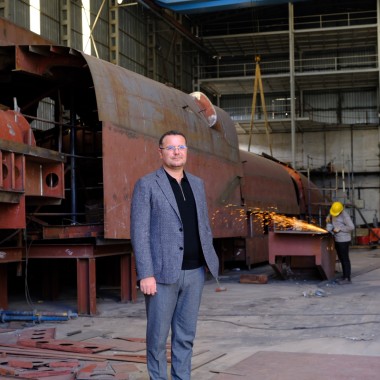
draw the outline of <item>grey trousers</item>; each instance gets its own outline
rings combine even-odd
[[[195,336],[198,315],[205,278],[205,271],[204,266],[193,270],[182,270],[178,281],[174,284],[157,284],[157,293],[153,296],[145,296],[147,320],[147,329],[146,333],[147,345],[147,365],[149,374],[151,380],[167,380],[167,354],[166,347],[170,329],[171,329],[171,372],[172,380],[190,380],[191,376],[191,363],[193,343]]]

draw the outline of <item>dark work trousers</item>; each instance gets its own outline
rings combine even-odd
[[[342,266],[343,275],[343,279],[344,278],[351,280],[351,265],[349,255],[349,247],[351,242],[349,241],[347,242],[335,242],[335,248],[340,262]]]

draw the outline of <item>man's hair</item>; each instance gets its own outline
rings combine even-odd
[[[173,130],[169,130],[171,131],[168,131],[161,136],[159,140],[159,145],[161,148],[164,138],[167,136],[173,135],[177,135],[182,136],[185,140],[186,143],[186,136],[181,132]]]

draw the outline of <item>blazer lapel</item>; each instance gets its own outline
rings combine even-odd
[[[173,191],[166,173],[164,169],[160,168],[156,173],[157,177],[157,182],[163,193],[174,210],[180,219],[180,215],[178,207]]]

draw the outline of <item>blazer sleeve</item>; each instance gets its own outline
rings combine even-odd
[[[141,179],[136,182],[132,196],[131,209],[131,240],[135,256],[138,279],[154,276],[154,272],[151,249],[150,242],[150,222],[151,214],[150,209],[151,199],[151,190],[149,184]]]

